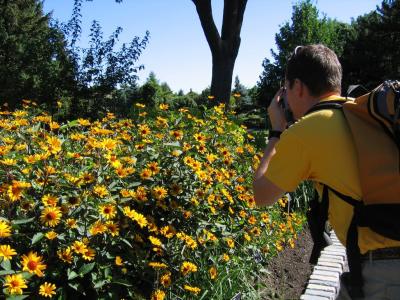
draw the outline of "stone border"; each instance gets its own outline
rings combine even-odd
[[[333,244],[326,247],[322,251],[317,263],[314,267],[312,274],[310,276],[306,290],[300,298],[302,300],[334,300],[338,294],[340,287],[340,275],[344,272],[348,271],[347,259],[345,247],[340,243],[333,231],[331,231],[330,236]]]

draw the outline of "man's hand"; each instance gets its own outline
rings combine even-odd
[[[268,108],[268,112],[271,124],[272,130],[283,131],[287,128],[287,123],[285,117],[284,112],[280,104],[280,101],[283,101],[284,88],[282,88],[277,91]]]

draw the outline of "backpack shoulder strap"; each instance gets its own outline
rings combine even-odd
[[[344,103],[348,101],[345,100],[333,100],[329,101],[325,101],[319,102],[310,108],[305,114],[306,115],[316,111],[328,109],[342,109]]]

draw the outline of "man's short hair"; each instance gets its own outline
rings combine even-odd
[[[335,53],[327,47],[321,44],[314,44],[316,45],[298,46],[289,59],[287,64],[285,77],[288,82],[290,87],[292,87],[296,78],[302,81],[308,88],[311,95],[317,97],[328,92],[334,92],[341,93],[342,69],[341,65]]]

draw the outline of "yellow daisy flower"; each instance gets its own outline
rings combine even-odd
[[[47,297],[52,298],[54,294],[55,296],[56,294],[55,289],[56,291],[56,285],[51,283],[45,282],[44,284],[40,285],[39,290],[39,294],[45,297]]]
[[[3,220],[0,220],[0,238],[2,238],[9,237],[11,234],[11,227],[7,224],[9,223]]]
[[[23,267],[22,271],[27,271],[30,273],[35,274],[40,277],[44,277],[44,273],[42,271],[46,269],[48,267],[42,262],[43,257],[37,254],[36,252],[30,251],[27,255],[23,255],[22,258],[21,263]]]
[[[43,209],[40,218],[42,223],[46,225],[46,226],[53,227],[59,224],[62,215],[61,211],[59,207],[52,207],[50,206]]]
[[[26,282],[24,278],[23,278],[21,274],[14,274],[12,275],[6,275],[5,280],[4,287],[7,288],[7,292],[12,295],[19,295],[23,294],[23,289],[27,288]]]
[[[4,260],[8,260],[12,259],[12,256],[17,254],[17,252],[9,245],[0,245],[0,257],[4,258],[2,259]]]

